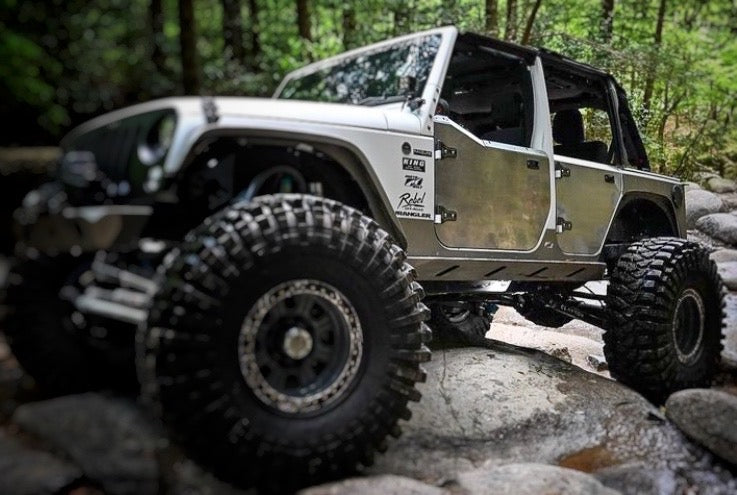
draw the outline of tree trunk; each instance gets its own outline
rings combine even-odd
[[[184,93],[190,95],[200,93],[200,76],[199,59],[196,44],[197,39],[194,15],[193,0],[179,0],[180,47],[181,51],[182,75]]]
[[[222,27],[225,47],[229,48],[233,60],[243,65],[245,64],[245,52],[243,44],[243,33],[241,9],[241,0],[221,0],[223,9]]]
[[[603,43],[607,45],[611,43],[613,32],[613,18],[614,14],[615,0],[602,0],[602,14],[600,28],[600,38]]]
[[[162,6],[162,0],[151,0],[149,7],[149,18],[152,36],[151,51],[151,59],[158,73],[162,74],[166,72],[165,67],[166,58],[162,47],[162,43],[164,38],[163,27],[164,22]]]
[[[493,36],[498,36],[498,0],[486,0],[485,5],[485,28],[486,32]]]
[[[513,41],[516,37],[517,9],[517,4],[516,0],[507,0],[506,11],[506,20],[504,40]]]
[[[305,40],[310,41],[312,40],[311,29],[310,8],[308,0],[297,0],[297,20],[299,36]]]
[[[524,32],[521,40],[521,44],[529,44],[536,16],[543,0],[536,0],[530,13],[527,19]]]
[[[248,0],[248,5],[250,13],[250,17],[251,21],[250,26],[250,48],[248,56],[249,60],[249,65],[254,69],[258,69],[258,61],[261,55],[260,34],[260,26],[258,18],[259,16],[259,8],[257,0]]]
[[[342,14],[342,40],[345,49],[349,49],[354,47],[355,43],[356,19],[356,14],[355,9],[352,3],[346,2],[343,7]]]
[[[649,116],[648,116],[651,105],[656,74],[655,67],[655,60],[651,61],[647,75],[643,97],[643,106],[645,117],[645,121],[649,122]],[[667,0],[660,0],[659,5],[658,14],[654,39],[654,52],[658,53],[662,43],[662,39],[664,20],[666,9]]]

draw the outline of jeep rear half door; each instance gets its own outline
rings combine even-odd
[[[620,135],[609,83],[605,76],[588,67],[546,55],[543,59],[552,125],[556,174],[557,218],[558,243],[563,253],[577,255],[594,255],[600,253],[620,198],[622,189]]]
[[[435,117],[436,159],[435,173],[436,195],[436,234],[441,243],[449,248],[523,251],[532,251],[540,244],[551,207],[551,176],[548,155],[531,147],[534,119],[534,97],[529,59],[495,49],[472,37],[461,37],[455,47],[441,95],[438,113],[443,115]]]

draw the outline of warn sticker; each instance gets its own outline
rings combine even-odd
[[[402,166],[404,170],[415,172],[426,172],[426,164],[425,160],[416,158],[402,157]]]

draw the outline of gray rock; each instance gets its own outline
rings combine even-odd
[[[737,185],[734,181],[720,177],[711,177],[706,180],[706,186],[710,191],[721,194],[726,193],[731,193],[737,191]]]
[[[702,189],[701,185],[695,182],[687,181],[686,180],[684,188],[686,192],[690,191],[691,190],[697,190]]]
[[[376,464],[367,471],[374,474],[393,474],[410,477],[436,485],[454,477],[459,472],[468,471],[488,463],[528,462],[557,465],[588,472],[634,462],[644,462],[656,469],[665,469],[675,472],[679,490],[684,489],[702,472],[710,473],[713,469],[708,453],[690,443],[674,425],[660,418],[657,409],[638,394],[616,382],[588,372],[542,353],[489,341],[488,348],[436,350],[431,362],[425,365],[428,372],[427,382],[419,386],[424,398],[412,407],[413,418],[403,425],[404,435],[391,443],[387,453],[376,458]],[[709,484],[718,487],[727,486],[732,477],[726,473]]]
[[[446,490],[408,478],[390,475],[353,478],[313,487],[297,492],[301,495],[414,495],[441,495],[451,493]]]
[[[48,453],[28,448],[15,439],[0,431],[0,493],[7,495],[36,495],[60,493],[68,488],[83,476],[82,471],[77,467]]]
[[[720,248],[711,253],[710,257],[716,264],[727,262],[737,262],[737,249]]]
[[[737,465],[737,430],[735,426],[737,422],[737,396],[713,389],[692,389],[673,393],[666,402],[666,413],[670,419],[690,437],[706,447],[713,453],[732,464]]]
[[[696,227],[702,232],[727,244],[733,245],[737,245],[737,217],[728,213],[713,213],[701,217],[696,222]]]
[[[13,421],[26,431],[33,434],[56,450],[65,453],[81,468],[87,477],[100,483],[108,494],[157,494],[159,473],[155,452],[158,435],[132,402],[121,399],[111,399],[92,393],[70,396],[19,406],[13,417]]]
[[[717,263],[718,271],[726,287],[731,290],[737,290],[737,261],[730,261],[728,262]]]
[[[606,486],[624,493],[631,494],[670,495],[677,493],[677,484],[674,474],[666,469],[655,469],[643,463],[634,463],[606,468],[596,472],[594,476]]]
[[[687,228],[694,228],[698,219],[706,215],[723,211],[723,202],[717,195],[711,192],[703,190],[690,190],[685,193],[686,201]]]
[[[529,463],[520,463],[486,467],[459,474],[457,479],[460,487],[470,493],[481,495],[511,494],[522,495],[554,494],[567,495],[617,495],[619,492],[606,487],[593,476],[574,470],[549,465]]]
[[[729,193],[727,194],[721,194],[720,197],[722,200],[726,211],[737,210],[737,193]]]

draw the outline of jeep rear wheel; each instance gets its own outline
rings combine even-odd
[[[698,244],[675,238],[656,238],[634,243],[618,260],[612,274],[607,302],[612,318],[612,325],[604,334],[605,354],[613,377],[634,388],[655,402],[663,401],[670,393],[684,388],[708,386],[716,370],[720,358],[723,320],[724,288],[706,249]]]
[[[211,218],[189,235],[179,250],[169,254],[162,268],[163,282],[150,313],[149,328],[139,334],[139,371],[145,395],[153,400],[174,437],[198,460],[220,477],[240,485],[282,492],[333,478],[372,462],[374,452],[385,450],[385,436],[399,434],[398,419],[411,417],[406,403],[421,398],[414,384],[426,378],[419,364],[431,358],[425,345],[431,334],[424,322],[430,314],[420,300],[423,293],[403,252],[376,223],[354,209],[327,199],[298,195],[256,197],[252,203],[240,203]]]

